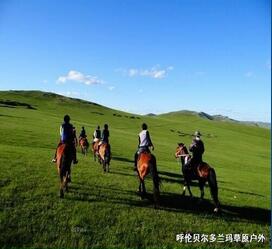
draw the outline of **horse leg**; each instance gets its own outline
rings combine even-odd
[[[104,172],[105,174],[106,170],[106,163],[103,159],[102,162],[102,164]]]
[[[142,200],[146,194],[146,191],[144,182],[141,178],[140,180],[139,191],[141,198]]]
[[[205,181],[201,179],[199,181],[199,186],[201,194],[200,198],[201,198],[202,201],[204,198],[204,191]]]
[[[191,198],[192,196],[193,198],[193,195],[190,188],[190,184],[191,182],[189,178],[184,175],[184,184],[183,191],[182,195],[185,196],[186,188],[187,187]]]
[[[193,197],[193,195],[191,191],[190,185],[190,181],[189,180],[185,182],[188,182],[186,183],[187,185],[188,190],[191,198]]]
[[[184,179],[183,188],[182,196],[185,196],[186,192],[186,188],[187,184],[185,174],[185,170],[184,163],[182,163],[181,171]]]
[[[149,163],[151,176],[152,176],[153,184],[153,194],[154,204],[154,208],[157,208],[159,203],[160,193],[159,186],[160,188],[160,179],[158,174],[156,162],[156,159],[153,155],[152,157],[152,161]]]
[[[64,194],[63,185],[63,177],[64,176],[60,175],[60,198],[64,198]]]
[[[138,193],[141,197],[142,193],[142,184],[140,179],[139,180],[139,184]]]
[[[144,180],[142,180],[143,196],[144,195],[145,196],[147,194],[146,191]]]
[[[210,188],[211,195],[213,199],[215,206],[214,212],[216,213],[220,211],[220,204],[218,198],[218,189],[216,177],[216,174],[213,168],[210,168],[208,177],[208,181]]]
[[[185,196],[186,190],[186,183],[184,181],[183,189],[182,196]]]
[[[70,181],[70,173],[67,169],[66,175],[64,179],[64,189],[67,193],[68,191],[68,184]]]

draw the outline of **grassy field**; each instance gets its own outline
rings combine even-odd
[[[255,248],[262,247],[269,248],[269,242],[261,243],[243,243],[239,242],[225,243],[181,243],[176,241],[176,234],[187,233],[212,234],[263,234],[270,239],[270,130],[227,122],[210,121],[191,114],[173,113],[151,117],[135,115],[114,110],[95,104],[41,92],[13,92],[0,92],[0,247],[5,248],[17,247],[48,248],[241,248]],[[71,117],[71,121],[76,127],[79,133],[81,126],[85,126],[89,138],[97,124],[109,123],[113,159],[110,174],[104,174],[100,165],[94,162],[90,152],[86,158],[78,152],[79,163],[72,168],[72,181],[69,193],[61,200],[58,195],[59,181],[55,165],[51,163],[59,137],[59,126],[67,112]],[[213,207],[208,187],[205,188],[205,201],[199,205],[199,190],[196,183],[192,188],[195,199],[181,196],[182,180],[179,164],[173,156],[177,142],[184,142],[187,146],[192,140],[191,134],[196,130],[202,131],[206,150],[203,159],[215,168],[219,187],[219,196],[223,209],[222,214],[217,216],[212,213]],[[157,159],[159,174],[162,180],[160,208],[155,210],[151,198],[152,185],[151,178],[147,179],[147,189],[150,198],[143,200],[136,194],[138,182],[133,169],[133,156],[137,147],[138,137],[142,121],[147,123],[155,148],[154,153]]]

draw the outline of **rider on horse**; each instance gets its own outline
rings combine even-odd
[[[102,132],[102,143],[109,143],[109,135],[110,137],[109,133],[108,126],[106,123],[104,126],[104,128]]]
[[[185,165],[185,170],[191,170],[192,168],[193,172],[195,168],[201,163],[202,163],[202,156],[205,150],[204,148],[204,144],[200,137],[201,135],[202,134],[198,131],[196,131],[194,135],[195,135],[195,137],[192,142],[192,143],[189,148],[189,151],[192,152],[192,157]]]
[[[86,132],[84,126],[83,126],[79,136],[79,141],[81,145],[81,140],[83,139],[83,141],[82,142],[86,142],[86,145],[88,148],[89,144],[87,140],[87,137]],[[84,140],[85,138],[85,141]]]
[[[108,144],[110,150],[109,139],[109,135],[110,137],[108,126],[108,124],[104,124],[104,128],[102,132],[101,140],[98,144],[98,152],[101,145],[102,144]]]
[[[94,143],[100,140],[101,138],[101,133],[100,126],[98,125],[96,130],[94,131],[93,138],[93,143]]]
[[[69,115],[65,115],[63,124],[60,127],[60,141],[57,147],[54,159],[53,158],[52,162],[57,162],[56,157],[58,147],[63,144],[71,145],[73,157],[73,163],[77,165],[78,161],[76,157],[76,146],[77,142],[76,135],[75,127],[70,123],[70,117]]]
[[[87,137],[86,132],[84,126],[83,126],[79,136],[79,140],[83,138],[86,138]]]
[[[138,145],[138,149],[135,154],[134,157],[134,170],[136,170],[137,166],[138,157],[140,153],[145,151],[150,153],[149,147],[151,147],[153,151],[154,150],[154,146],[153,145],[148,131],[146,130],[148,129],[147,124],[143,123],[142,126],[142,131],[140,132],[138,137],[139,141]]]

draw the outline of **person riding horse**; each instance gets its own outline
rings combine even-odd
[[[101,145],[102,144],[108,144],[109,149],[110,151],[109,137],[110,135],[108,127],[108,124],[104,124],[104,128],[102,132],[101,140],[98,145],[98,152],[100,147]]]
[[[70,149],[71,147],[71,152],[73,155],[73,163],[77,165],[78,161],[76,157],[76,147],[77,141],[75,128],[70,122],[70,117],[69,115],[65,115],[64,117],[64,121],[60,127],[60,141],[57,147],[54,158],[52,161],[53,162],[57,162],[57,149],[58,149],[60,145],[65,144],[69,145]]]
[[[93,136],[93,144],[101,139],[101,133],[100,126],[98,125],[96,130],[94,131]]]
[[[83,138],[86,138],[87,137],[85,127],[83,126],[79,136],[79,140]]]
[[[139,154],[145,151],[149,153],[150,153],[149,147],[151,147],[153,151],[154,149],[154,147],[150,137],[150,135],[147,129],[149,129],[148,128],[147,124],[143,123],[142,126],[142,130],[139,134],[138,139],[138,148],[134,156],[134,170],[138,169],[137,168],[137,164]]]
[[[107,123],[106,125],[105,123],[104,128],[102,132],[102,138],[101,136],[102,143],[109,143],[109,137],[110,135],[109,131]]]
[[[199,164],[203,162],[202,160],[202,156],[205,150],[203,141],[200,139],[201,133],[198,131],[196,131],[194,135],[195,135],[195,137],[192,142],[192,143],[189,148],[189,151],[192,152],[192,157],[184,166],[186,171],[190,171],[194,172],[196,168]]]
[[[79,144],[81,148],[82,153],[86,155],[87,154],[87,150],[89,146],[89,141],[88,143],[86,132],[84,127],[83,125],[81,132],[79,136]]]
[[[85,127],[83,126],[79,136],[79,143],[82,139],[86,139],[87,145],[88,147],[88,144],[86,132]]]

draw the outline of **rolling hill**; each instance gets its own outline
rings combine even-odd
[[[0,247],[5,248],[15,247],[50,248],[205,248],[253,248],[262,247],[269,248],[269,242],[261,243],[254,242],[250,243],[235,242],[219,243],[178,243],[175,236],[182,233],[217,234],[263,234],[269,239],[270,209],[270,130],[256,126],[250,126],[237,122],[223,122],[215,118],[205,118],[190,112],[176,112],[160,115],[141,116],[116,110],[94,103],[50,93],[35,91],[1,91],[0,96],[0,211]],[[71,121],[79,133],[81,126],[85,126],[89,139],[97,125],[109,124],[110,136],[113,157],[110,174],[103,174],[101,166],[94,162],[90,152],[87,157],[78,154],[79,164],[73,167],[71,188],[63,200],[58,198],[59,181],[55,166],[51,162],[59,137],[58,131],[64,115],[68,113],[71,117]],[[215,168],[219,186],[219,196],[222,206],[222,215],[215,216],[212,211],[212,205],[208,187],[204,188],[206,201],[199,203],[200,192],[196,183],[192,188],[195,199],[181,196],[183,178],[180,173],[180,167],[173,155],[178,142],[190,143],[195,130],[201,131],[205,145],[204,159]],[[137,147],[137,135],[143,122],[147,122],[155,148],[154,153],[157,159],[159,174],[162,181],[161,190],[161,203],[159,209],[154,209],[150,199],[141,200],[136,193],[138,182],[133,169],[133,156]],[[151,194],[152,186],[151,181],[147,178],[147,191]]]

